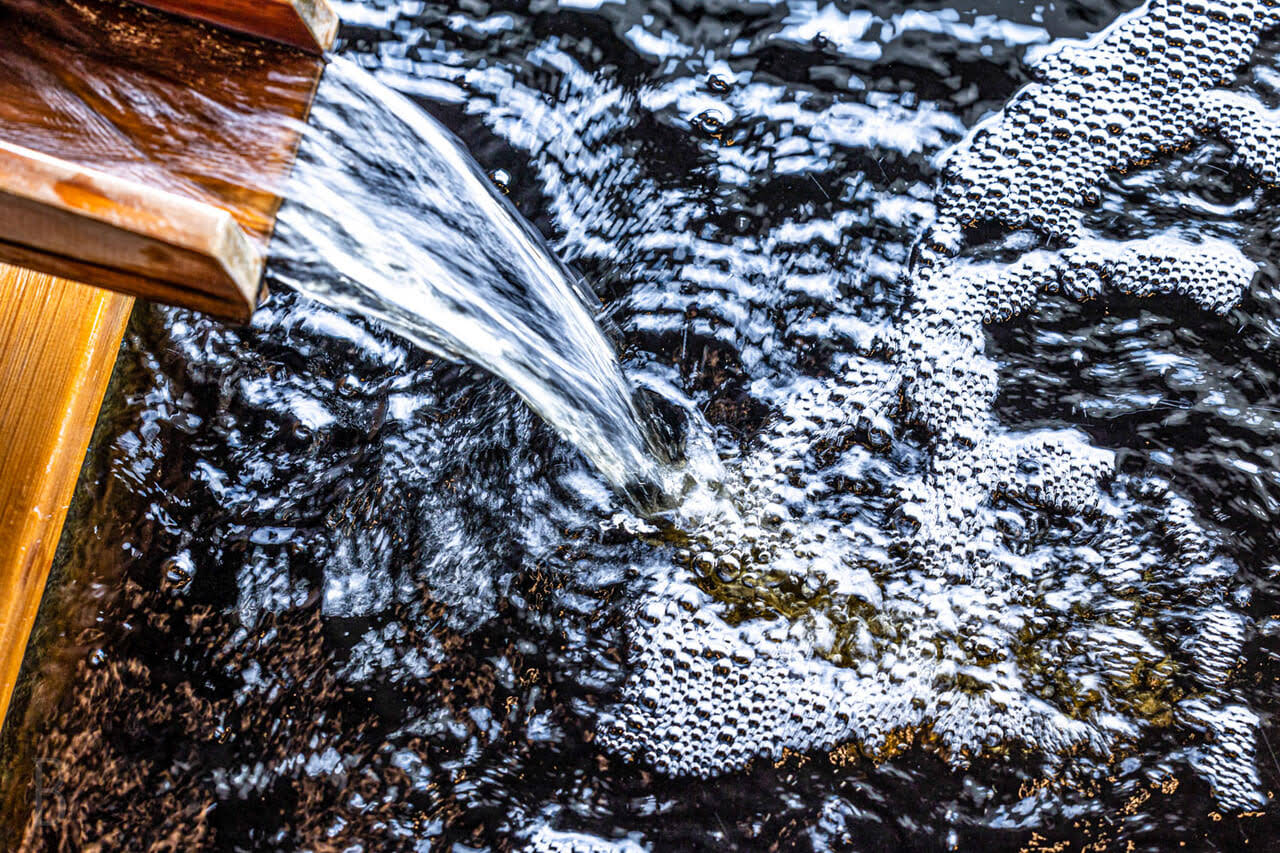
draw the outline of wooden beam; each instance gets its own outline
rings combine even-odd
[[[6,712],[64,520],[133,303],[131,297],[0,264],[0,720]]]
[[[135,0],[140,3],[170,12],[203,20],[216,25],[286,44],[320,55],[332,46],[340,22],[337,14],[326,0]]]
[[[264,260],[261,250],[254,246],[229,211],[0,141],[0,258],[52,274],[71,276],[157,301],[185,305],[244,323],[256,306]]]

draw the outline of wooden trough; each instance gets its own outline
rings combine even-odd
[[[246,321],[258,302],[264,258],[287,175],[324,65],[319,55],[332,44],[339,20],[324,0],[0,0],[0,720],[5,715],[65,517],[135,296],[202,310],[230,320]]]

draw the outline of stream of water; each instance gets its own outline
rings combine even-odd
[[[378,320],[420,346],[450,359],[465,359],[501,378],[592,463],[611,484],[642,502],[672,502],[678,477],[671,469],[676,449],[663,443],[638,410],[634,392],[594,315],[602,308],[596,295],[561,264],[451,133],[403,95],[390,89],[348,58],[329,62],[309,120],[272,246],[271,278],[323,303]]]

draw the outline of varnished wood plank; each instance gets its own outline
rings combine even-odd
[[[224,210],[234,218],[258,256],[265,253],[289,167],[323,66],[321,60],[286,46],[249,38],[117,0],[0,0],[0,140],[109,176],[115,193],[133,198],[157,191]],[[215,311],[225,317],[244,319],[258,290],[231,275],[236,287],[212,288],[227,260],[169,238],[168,225],[190,219],[194,207],[178,204],[166,222],[119,213],[115,226],[145,239],[138,241],[113,231],[108,242],[78,239],[87,223],[69,223],[65,209],[42,211],[39,225],[47,241],[34,244],[20,226],[17,209],[30,218],[30,204],[13,203],[13,213],[0,219],[0,257],[58,274],[83,276],[86,269],[101,271],[88,280],[153,299]],[[208,212],[196,218],[215,227],[201,238],[203,246],[234,240]],[[147,266],[122,262],[141,252],[157,261]],[[0,174],[0,192],[31,201],[3,186],[6,176]],[[99,257],[84,256],[94,246]]]
[[[216,25],[291,45],[313,53],[322,53],[333,45],[340,19],[326,0],[135,0],[143,4],[167,11],[200,19]]]
[[[154,300],[182,304],[241,321],[247,320],[256,304],[263,263],[262,251],[253,245],[227,210],[80,166],[0,141],[0,257],[49,273],[73,276]]]
[[[131,297],[0,264],[0,720],[7,709],[62,526],[133,302]]]
[[[0,243],[0,265],[6,264],[61,277],[77,282],[93,282],[93,286],[117,292],[122,295],[138,295],[156,301],[170,302],[217,317],[238,322],[246,320],[244,301],[229,303],[206,291],[193,290],[181,294],[171,282],[156,280],[150,281],[154,291],[144,293],[148,280],[132,274],[123,274],[109,268],[91,265],[69,258],[56,259],[46,254],[32,252],[14,244]]]

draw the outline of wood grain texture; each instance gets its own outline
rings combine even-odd
[[[246,318],[258,288],[214,273],[240,262],[209,256],[208,247],[233,242],[213,209],[200,213],[190,204],[174,205],[172,216],[137,216],[137,199],[159,192],[228,212],[257,256],[265,255],[283,187],[323,67],[322,60],[286,46],[241,36],[119,0],[0,0],[0,140],[119,181],[110,183],[114,195],[132,200],[113,214],[112,227],[139,235],[141,242],[109,230],[103,240],[79,240],[89,223],[69,220],[66,201],[40,213],[41,221],[20,227],[34,215],[31,194],[10,189],[15,170],[0,171],[0,190],[17,199],[6,217],[0,205],[0,257],[62,275],[72,275],[153,299],[213,311],[231,319]],[[211,228],[199,240],[175,239],[174,228],[198,220]],[[83,196],[80,213],[88,206],[106,216],[102,203]],[[42,229],[44,244],[29,240],[32,228]],[[134,262],[144,251],[156,262],[139,266]],[[97,258],[83,255],[91,246],[99,249]],[[57,193],[40,195],[48,203]]]
[[[319,55],[333,46],[339,23],[338,16],[326,0],[135,0],[140,3],[170,12],[203,20],[213,24],[290,45]]]
[[[0,264],[0,720],[7,709],[64,520],[133,302],[131,297]]]

